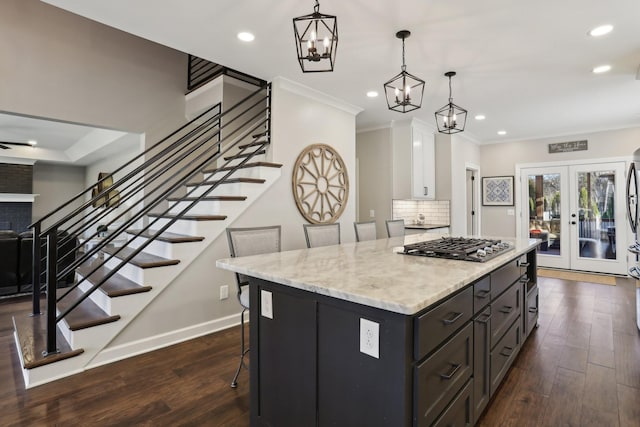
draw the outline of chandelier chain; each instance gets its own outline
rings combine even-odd
[[[316,0],[315,3],[314,8],[314,12],[317,13],[319,12],[319,0]]]

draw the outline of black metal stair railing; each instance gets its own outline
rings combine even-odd
[[[247,96],[235,105],[225,111],[217,104],[111,173],[96,184],[112,179],[114,184],[100,192],[94,190],[95,186],[89,187],[30,226],[33,230],[33,315],[40,314],[41,268],[45,260],[47,335],[46,354],[57,353],[56,324],[99,288],[164,232],[266,147],[270,141],[271,86],[267,84]],[[209,186],[202,192],[200,185],[185,191],[186,185],[201,177],[203,171],[211,168],[222,169],[225,175],[213,181],[202,180],[199,184]],[[87,262],[92,262],[82,278],[69,287],[57,290],[57,284],[65,277]],[[63,298],[71,298],[73,290],[86,282],[91,286],[79,298],[71,302],[57,315],[57,305]],[[168,198],[178,196],[189,199],[187,205],[176,214],[169,214]],[[88,282],[87,278],[111,261],[108,273],[99,280]],[[79,239],[97,241],[95,246],[76,256],[83,245]],[[136,239],[139,245],[125,256],[118,257],[121,251]],[[109,230],[108,235],[97,240],[99,233],[97,225],[106,226]],[[162,225],[155,226],[161,220],[167,221]],[[136,232],[125,233],[135,227]],[[46,246],[46,256],[41,255]],[[144,234],[145,240],[137,239]],[[63,247],[72,249],[61,251]]]
[[[263,80],[239,71],[217,64],[196,56],[189,55],[188,62],[188,91],[194,90],[208,82],[222,75],[226,75],[257,86],[263,86],[268,83]]]

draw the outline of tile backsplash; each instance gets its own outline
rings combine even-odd
[[[406,224],[414,224],[421,213],[425,216],[425,224],[439,224],[450,225],[450,201],[446,200],[435,201],[427,200],[392,200],[392,213],[393,219],[403,219]]]

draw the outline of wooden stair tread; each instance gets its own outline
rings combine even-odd
[[[247,148],[258,146],[267,145],[269,144],[269,141],[257,139],[249,143],[244,144],[240,145],[237,147],[239,150],[243,150]]]
[[[171,214],[149,214],[148,217],[160,218],[164,218],[171,219],[176,218],[184,220],[203,221],[219,221],[224,220],[228,217],[225,215],[182,215],[182,216]]]
[[[99,290],[112,298],[127,295],[150,291],[153,287],[149,286],[143,286],[117,273],[116,273],[100,286]],[[106,267],[101,261],[93,260],[84,263],[78,267],[76,271],[87,280],[90,284],[96,284],[103,280],[112,270]],[[90,272],[97,267],[96,271],[89,275]]]
[[[143,252],[136,254],[129,262],[134,265],[141,268],[149,268],[165,266],[178,264],[181,260],[173,259],[169,259]],[[115,255],[116,258],[123,260],[131,255],[136,250],[129,247],[116,248],[114,247],[109,247],[102,250],[104,252],[111,255]]]
[[[206,196],[201,199],[201,201],[244,201],[248,198],[245,196]],[[188,196],[186,197],[176,197],[168,198],[168,201],[176,202],[177,201],[194,201],[198,199],[198,197]]]
[[[196,236],[186,235],[168,232],[166,231],[155,237],[155,232],[149,230],[143,231],[135,229],[131,229],[126,231],[126,233],[131,235],[135,235],[139,234],[141,238],[142,237],[170,243],[183,243],[203,241],[206,238],[202,236]]]
[[[35,316],[31,316],[30,311],[13,315],[14,328],[16,332],[19,350],[22,356],[24,369],[31,369],[48,364],[76,356],[84,352],[84,349],[72,349],[59,329],[60,328],[56,328],[56,341],[59,352],[45,357],[42,353],[46,348],[46,317],[45,313]]]
[[[262,183],[266,182],[266,179],[258,178],[250,178],[238,177],[240,178],[235,178],[229,179],[222,181],[222,182],[218,180],[210,181],[205,181],[200,184],[206,184],[213,185],[219,182],[223,184],[227,183],[231,184],[232,183]]]
[[[224,157],[224,160],[227,161],[236,159],[249,157],[255,155],[261,155],[266,153],[266,151],[264,150],[257,150],[257,151],[249,153],[239,154],[231,155],[233,156]]]
[[[218,183],[223,184],[250,183],[263,183],[267,181],[265,179],[257,178],[247,178],[240,177],[236,178],[232,178],[224,180],[201,181],[189,183],[188,186],[212,185],[214,185]]]
[[[106,313],[89,298],[88,298],[66,315],[64,319],[70,329],[74,331],[113,322],[120,319],[120,315],[110,315]],[[80,289],[76,288],[71,291],[66,297],[59,301],[57,306],[60,313],[64,311],[85,294]],[[58,297],[67,291],[63,288],[58,290]]]
[[[282,164],[270,162],[258,161],[260,162],[249,162],[238,167],[240,169],[246,168],[261,167],[281,168]],[[235,166],[227,166],[221,168],[211,169],[207,169],[202,172],[206,173],[211,173],[227,171],[232,170]]]

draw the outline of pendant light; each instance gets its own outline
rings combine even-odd
[[[410,31],[406,30],[401,30],[396,33],[396,37],[402,40],[402,63],[401,72],[385,83],[384,86],[388,107],[391,110],[405,113],[420,108],[422,103],[425,81],[422,80],[412,75],[406,71],[405,56],[405,39],[411,35]]]
[[[297,58],[303,72],[329,72],[333,71],[335,62],[338,40],[337,23],[337,17],[333,15],[320,14],[319,9],[319,2],[316,0],[313,13],[295,18],[293,20],[294,31],[296,42]]]
[[[439,133],[451,134],[464,131],[466,123],[467,110],[458,106],[452,102],[451,85],[451,78],[457,74],[453,71],[449,71],[443,75],[449,78],[449,103],[435,112],[435,117]]]

